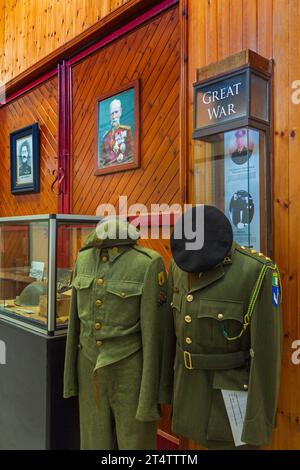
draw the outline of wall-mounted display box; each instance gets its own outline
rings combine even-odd
[[[65,348],[71,292],[72,272],[78,252],[88,234],[95,228],[99,218],[90,216],[56,215],[43,215],[0,218],[0,343],[5,346],[5,361],[1,364],[0,387],[0,449],[79,449],[79,431],[77,405],[76,399],[63,400],[63,375]]]
[[[195,185],[195,204],[203,203],[215,205],[226,214],[232,225],[235,241],[250,248],[267,253],[271,253],[271,216],[270,205],[271,195],[270,146],[270,95],[270,84],[272,68],[272,62],[249,50],[239,53],[197,71],[197,81],[194,85],[194,129],[193,134],[195,163],[194,167]]]

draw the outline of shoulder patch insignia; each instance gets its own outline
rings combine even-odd
[[[158,275],[158,284],[161,286],[163,286],[165,282],[165,275],[163,271],[161,272],[159,272]]]
[[[273,272],[272,277],[272,303],[277,309],[280,303],[280,292],[279,281],[279,277],[277,272]]]

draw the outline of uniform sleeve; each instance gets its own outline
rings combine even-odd
[[[80,322],[78,317],[77,304],[77,294],[76,290],[73,286],[72,288],[71,305],[69,315],[68,332],[67,337],[65,357],[64,376],[64,398],[67,398],[78,395],[77,361],[78,348],[80,327]],[[74,278],[76,275],[76,266],[74,272]]]
[[[251,319],[251,356],[252,356],[248,389],[247,407],[242,436],[242,441],[248,444],[255,445],[266,445],[270,441],[275,422],[279,388],[282,344],[282,318],[280,305],[280,301],[272,288],[272,280],[275,270],[268,269]]]
[[[140,317],[143,354],[143,365],[139,401],[136,415],[136,419],[143,421],[154,421],[160,418],[159,407],[159,393],[161,373],[161,366],[164,324],[166,316],[167,300],[167,288],[165,268],[161,256],[152,260],[145,277],[143,294],[141,300]]]
[[[176,346],[176,339],[174,325],[173,313],[171,305],[173,293],[173,279],[172,268],[173,262],[171,262],[168,278],[167,289],[167,303],[166,307],[164,328],[163,335],[163,341],[161,373],[159,396],[159,403],[164,404],[171,404],[172,400],[173,390],[174,365]]]

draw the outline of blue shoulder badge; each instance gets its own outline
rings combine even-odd
[[[273,272],[272,279],[272,303],[277,309],[280,303],[280,292],[279,281],[279,277],[277,272]]]

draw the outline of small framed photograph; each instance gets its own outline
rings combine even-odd
[[[139,96],[140,92],[139,81],[137,80],[118,89],[100,96],[97,100],[97,133],[96,140],[97,146],[96,153],[97,157],[95,174],[100,175],[139,168],[140,164],[139,131],[140,133]]]
[[[40,174],[39,176],[40,164],[39,127],[38,123],[34,123],[34,124],[22,129],[15,131],[10,134],[10,152],[11,174],[11,192],[14,194],[31,193],[35,193],[39,192],[40,180]]]

